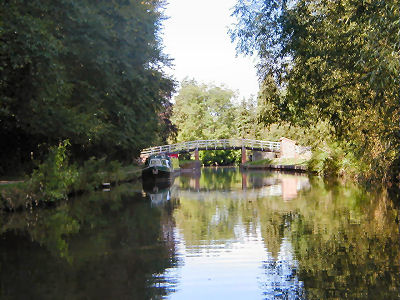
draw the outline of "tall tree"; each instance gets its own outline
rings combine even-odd
[[[38,156],[38,144],[53,145],[64,139],[70,139],[76,158],[92,155],[101,156],[107,155],[122,159],[127,158],[136,151],[152,142],[160,130],[160,113],[164,110],[173,87],[173,81],[162,72],[162,66],[170,62],[161,51],[160,27],[162,19],[163,0],[137,1],[77,1],[69,0],[37,1],[11,0],[0,3],[0,110],[1,140],[9,140],[8,145],[2,150],[0,160],[0,173],[5,172],[17,164],[29,161],[31,152]],[[12,156],[16,161],[8,163]]]
[[[201,139],[218,139],[229,138],[235,135],[235,129],[234,122],[235,120],[234,107],[231,101],[235,95],[234,92],[226,88],[212,85],[198,84],[193,80],[186,80],[182,82],[181,88],[175,99],[175,103],[172,117],[173,123],[177,126],[178,130],[177,141],[187,141]]]
[[[332,133],[348,151],[352,151],[360,161],[360,169],[369,174],[383,178],[389,177],[391,169],[398,174],[399,170],[400,145],[399,126],[399,47],[398,38],[400,30],[398,0],[380,1],[376,0],[362,1],[345,0],[341,1],[316,0],[308,1],[303,0],[295,1],[273,0],[262,1],[254,0],[249,1],[239,0],[234,12],[238,19],[237,27],[232,31],[232,36],[238,43],[238,51],[246,53],[257,53],[260,58],[259,73],[266,86],[271,86],[271,78],[283,94],[270,89],[266,103],[274,110],[278,112],[279,119],[306,127],[310,126],[318,120],[329,122],[333,129]],[[267,117],[263,120],[267,122],[275,121]]]
[[[235,123],[237,131],[236,136],[240,138],[257,138],[259,133],[260,127],[257,121],[256,107],[254,104],[252,99],[247,100],[243,98],[241,102],[236,108],[235,117]]]

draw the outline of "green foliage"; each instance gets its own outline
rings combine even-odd
[[[57,147],[52,147],[47,158],[43,163],[39,165],[38,169],[34,171],[28,185],[31,193],[32,191],[34,200],[38,202],[44,201],[45,202],[54,202],[62,199],[66,199],[68,194],[78,177],[78,172],[75,167],[68,164],[67,147],[70,141],[66,140]]]
[[[28,193],[28,185],[22,182],[15,184],[5,184],[0,187],[0,210],[7,210],[12,211],[21,208],[27,207],[31,205],[31,198],[27,197]]]
[[[105,158],[97,159],[93,157],[88,160],[84,162],[83,166],[79,168],[79,174],[76,182],[73,187],[73,192],[83,192],[92,191],[100,187],[104,183],[110,183],[117,184],[123,181],[130,180],[137,178],[138,169],[133,167],[124,168],[119,161],[112,161],[108,162]]]
[[[68,0],[40,1],[13,0],[0,2],[0,125],[1,129],[0,140],[9,140],[0,153],[0,174],[9,172],[20,164],[30,166],[31,156],[42,161],[47,151],[39,151],[38,145],[45,144],[49,147],[57,145],[60,140],[69,139],[74,160],[82,161],[92,156],[100,157],[108,156],[112,159],[131,160],[133,154],[153,142],[157,142],[158,133],[165,134],[169,129],[166,123],[168,116],[159,116],[168,108],[168,99],[173,88],[173,81],[160,70],[162,66],[170,62],[162,52],[159,33],[162,19],[162,1],[75,1]]]
[[[234,116],[234,107],[231,101],[234,96],[233,91],[225,88],[212,85],[199,85],[193,80],[187,80],[182,83],[179,93],[175,98],[175,104],[173,108],[172,121],[178,129],[177,142],[204,139],[218,139],[229,138],[235,135]]]
[[[320,123],[328,125],[330,139],[338,142],[346,153],[351,152],[355,159],[359,160],[359,171],[366,176],[387,180],[389,175],[399,168],[397,160],[400,155],[399,125],[398,121],[399,109],[399,75],[400,67],[398,38],[400,30],[398,0],[382,1],[333,1],[323,0],[290,2],[277,0],[260,1],[256,0],[238,0],[234,13],[238,20],[236,27],[231,31],[232,37],[237,43],[237,51],[249,54],[256,53],[259,57],[259,74],[263,84],[261,92],[261,120],[267,124],[281,122],[293,124],[299,127],[308,128]],[[337,168],[331,162],[326,165],[332,172]]]
[[[68,195],[92,191],[100,187],[104,183],[117,184],[123,181],[138,179],[141,169],[136,166],[123,167],[121,163],[117,161],[108,162],[105,158],[97,159],[93,157],[84,162],[83,166],[78,168],[75,164],[69,164],[69,155],[68,146],[70,146],[68,139],[56,147],[52,147],[48,156],[44,162],[33,172],[29,180],[15,184],[8,184],[0,188],[0,210],[16,210],[25,208],[44,203],[52,203],[67,199]]]
[[[257,115],[256,106],[252,98],[247,101],[243,99],[240,104],[240,105],[236,107],[234,123],[234,126],[236,129],[235,137],[242,138],[255,138],[259,137],[259,133],[261,128],[257,121]]]
[[[84,191],[91,191],[99,187],[103,181],[104,173],[104,168],[106,164],[105,158],[99,159],[93,157],[88,160],[84,162],[83,166],[79,170],[79,175],[73,188],[73,192]]]
[[[105,182],[108,182],[119,183],[119,182],[124,180],[125,178],[125,172],[123,171],[122,164],[118,161],[112,161],[107,164],[105,169],[106,173]]]
[[[179,159],[175,157],[171,157],[171,162],[174,169],[179,169],[180,165],[179,166],[180,162]]]
[[[199,157],[203,164],[207,166],[214,165],[222,166],[231,165],[240,162],[241,155],[240,151],[230,150],[209,150],[205,151],[199,151]]]
[[[226,88],[212,85],[199,85],[193,80],[185,80],[178,94],[175,99],[175,104],[173,108],[172,120],[178,130],[177,139],[179,142],[195,140],[214,139],[225,139],[237,137],[240,133],[243,137],[249,135],[251,131],[251,126],[250,115],[246,108],[246,103],[242,101],[242,105],[238,107],[233,104],[233,100],[235,96],[234,92]],[[238,160],[236,152],[230,151],[216,150],[218,151],[200,151],[200,159],[204,165],[226,165],[235,163]],[[190,154],[180,154],[180,159],[190,159]]]
[[[191,153],[189,152],[182,152],[184,153],[179,153],[178,157],[179,161],[190,160],[191,158]]]
[[[320,149],[315,149],[312,154],[312,156],[308,163],[308,169],[309,171],[319,173],[317,174],[322,174],[324,169],[324,163],[325,161],[328,157],[328,153]]]
[[[357,177],[359,173],[363,166],[359,164],[361,163],[354,156],[352,152],[346,152],[342,149],[345,148],[335,143],[325,145],[325,149],[317,148],[313,151],[311,159],[307,162],[308,170],[317,173],[326,177],[334,177],[347,175],[345,176],[349,177]]]

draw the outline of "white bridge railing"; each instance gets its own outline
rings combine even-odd
[[[168,145],[157,146],[144,149],[141,152],[141,157],[155,154],[166,153],[177,153],[185,151],[193,151],[197,149],[202,150],[229,149],[237,149],[244,148],[253,150],[257,150],[273,152],[280,152],[280,143],[278,142],[265,141],[248,139],[221,139],[219,140],[199,140],[180,143]]]

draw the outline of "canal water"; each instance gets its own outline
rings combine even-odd
[[[356,186],[324,182],[318,178],[273,172],[250,171],[241,173],[237,168],[206,168],[197,173],[185,173],[168,182],[126,184],[73,199],[54,208],[0,215],[0,299],[325,299],[400,299],[399,209],[385,192],[367,192]]]

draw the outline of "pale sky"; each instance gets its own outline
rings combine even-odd
[[[164,14],[170,19],[164,21],[163,38],[165,47],[164,52],[174,59],[174,66],[172,70],[167,70],[167,74],[172,74],[179,83],[186,77],[192,78],[201,83],[213,83],[217,85],[224,85],[240,94],[240,99],[244,97],[248,98],[251,94],[256,96],[258,91],[258,83],[253,60],[248,57],[236,56],[235,45],[231,43],[227,28],[235,21],[231,16],[231,9],[235,4],[235,0],[169,0]]]

